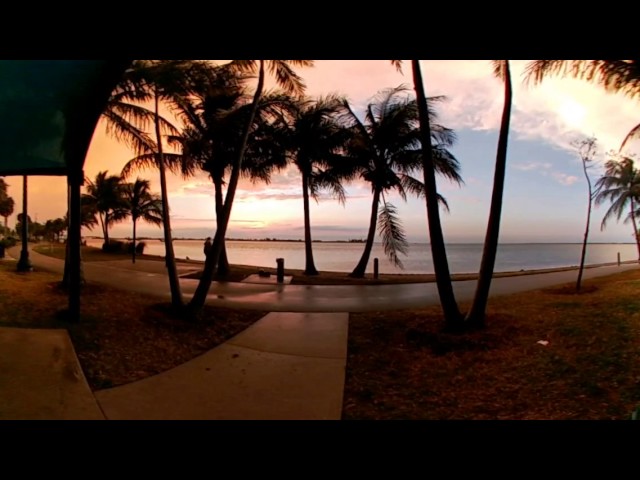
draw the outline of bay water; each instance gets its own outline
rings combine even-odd
[[[581,244],[525,243],[519,244],[499,244],[495,272],[507,272],[572,266],[576,266],[580,263]],[[229,263],[262,267],[276,267],[276,258],[285,258],[285,268],[304,269],[304,243],[295,241],[243,241],[231,240],[226,243]],[[364,249],[364,243],[336,242],[313,242],[313,251],[316,268],[322,271],[351,272],[358,262]],[[387,260],[381,244],[374,244],[367,271],[373,271],[373,258],[379,258],[380,273],[395,273],[418,274],[433,273],[433,265],[429,243],[411,243],[407,257],[400,256],[405,269],[397,268]],[[451,273],[474,273],[478,271],[482,253],[482,244],[447,244],[447,253]],[[587,251],[586,264],[616,263],[618,252],[623,262],[637,260],[638,254],[636,244],[589,244]],[[204,261],[203,240],[173,240],[176,258]],[[145,239],[145,254],[165,256],[165,244],[159,239]],[[88,238],[86,244],[98,247],[102,246],[102,239]]]

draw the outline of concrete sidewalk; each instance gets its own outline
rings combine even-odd
[[[315,420],[324,419],[339,420],[341,416],[347,352],[347,313],[271,313],[229,341],[197,358],[164,373],[122,386],[96,392],[96,397],[107,419],[184,420]]]
[[[292,313],[270,313],[224,344],[173,369],[137,382],[92,393],[86,384],[66,330],[8,329],[0,328],[0,349],[6,343],[12,345],[0,359],[0,391],[4,400],[0,402],[0,419],[101,419],[208,420],[219,419],[242,420],[311,420],[326,419],[337,420],[341,418],[347,351],[348,313]],[[155,295],[168,296],[168,285],[162,262],[147,261],[147,264],[114,261],[87,263],[83,266],[87,280]],[[33,267],[63,274],[63,261],[30,252]],[[56,373],[60,368],[51,358],[61,356],[66,359],[65,372],[75,371],[75,376]],[[251,295],[264,290],[265,284],[243,285],[243,294]],[[73,360],[77,366],[74,371],[69,363]],[[45,349],[53,338],[55,345]]]
[[[92,420],[105,419],[87,383],[66,330],[14,328],[2,327],[0,331],[0,420],[40,419],[55,420]]]

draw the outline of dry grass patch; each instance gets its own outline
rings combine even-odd
[[[640,402],[640,271],[631,271],[613,276],[588,281],[580,295],[570,295],[570,286],[501,297],[491,300],[486,329],[458,335],[442,333],[442,319],[439,307],[425,309],[351,314],[350,318],[347,375],[344,403],[344,419],[627,419]]]

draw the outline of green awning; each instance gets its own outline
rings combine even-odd
[[[0,176],[11,175],[67,175],[72,167],[81,169],[83,165],[67,165],[68,158],[81,158],[84,163],[84,155],[70,155],[68,150],[86,148],[110,93],[131,60],[108,61],[100,60],[0,60]]]

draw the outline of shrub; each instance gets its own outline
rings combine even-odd
[[[141,255],[144,253],[144,249],[146,248],[146,243],[144,242],[137,242],[137,244],[135,248],[136,254]],[[127,253],[132,254],[133,252],[133,242],[127,242],[126,247],[126,249]]]
[[[114,240],[110,239],[108,243],[103,243],[102,250],[106,253],[118,253],[125,252],[125,243],[118,240]]]
[[[0,245],[1,245],[5,248],[10,248],[16,245],[18,240],[14,237],[6,237],[0,240]]]
[[[138,242],[138,243],[136,246],[136,253],[140,255],[142,255],[143,254],[146,247],[146,243],[144,242]]]

